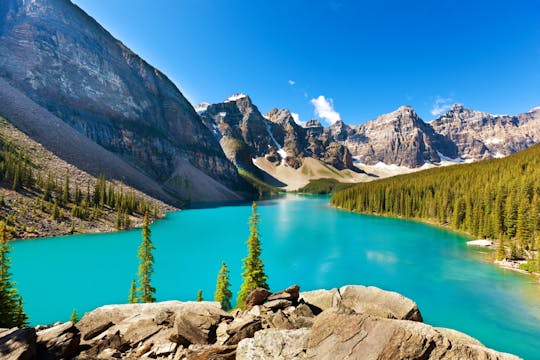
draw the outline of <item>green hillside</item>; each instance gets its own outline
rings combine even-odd
[[[332,197],[331,202],[334,206],[357,212],[424,220],[465,232],[478,238],[502,239],[510,249],[508,255],[501,252],[500,257],[507,255],[513,258],[525,258],[534,256],[534,252],[540,245],[540,144],[505,158],[432,169],[416,173],[398,176],[368,183],[363,183],[337,193]]]

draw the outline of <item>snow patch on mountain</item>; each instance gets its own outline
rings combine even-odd
[[[266,129],[269,136],[276,146],[278,150],[277,151],[281,158],[281,165],[285,165],[285,158],[287,157],[287,153],[286,152],[277,141],[273,135],[270,128],[270,124],[267,122],[266,124],[265,122]]]
[[[200,104],[195,107],[195,111],[199,114],[205,113],[210,105],[209,103],[205,102],[201,102]]]
[[[224,101],[225,103],[237,101],[237,100],[242,99],[247,97],[247,95],[243,93],[238,93],[229,97]]]

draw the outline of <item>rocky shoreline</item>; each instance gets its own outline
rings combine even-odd
[[[14,329],[0,329],[0,354],[3,359],[13,360],[42,359],[223,359],[458,359],[514,360],[518,357],[488,349],[475,339],[454,330],[433,327],[423,323],[421,314],[415,302],[397,293],[385,291],[374,287],[347,286],[337,289],[300,292],[298,286],[292,286],[282,291],[271,293],[263,289],[254,290],[246,300],[247,310],[223,311],[217,302],[186,302],[172,301],[142,304],[107,305],[88,313],[77,323],[58,323],[50,327]]]

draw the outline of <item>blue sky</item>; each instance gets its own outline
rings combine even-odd
[[[497,114],[515,114],[540,105],[540,0],[501,1],[466,0],[379,0],[375,1],[345,0],[158,0],[75,0],[75,2],[130,48],[170,77],[194,105],[202,101],[218,102],[237,92],[247,93],[263,113],[273,108],[288,108],[303,120],[318,117],[327,123],[339,118],[350,124],[362,123],[405,104],[413,106],[424,120],[429,121],[453,103],[461,103],[468,107]]]

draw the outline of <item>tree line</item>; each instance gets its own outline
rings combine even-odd
[[[356,212],[424,220],[467,233],[477,238],[498,239],[501,248],[498,252],[498,258],[529,259],[529,270],[540,271],[539,249],[540,245],[540,144],[502,159],[493,159],[470,164],[463,164],[432,169],[361,184],[336,193],[331,200],[331,204],[337,207]]]
[[[58,221],[65,220],[69,215],[83,220],[93,220],[102,218],[105,210],[116,212],[116,229],[127,229],[131,227],[130,215],[149,213],[158,218],[159,211],[156,205],[151,205],[132,191],[124,191],[123,186],[119,187],[106,179],[104,174],[100,174],[94,185],[87,183],[85,188],[81,188],[77,182],[73,185],[68,172],[62,180],[50,172],[44,173],[37,165],[32,163],[27,154],[19,149],[10,142],[0,138],[0,182],[2,186],[20,192],[25,192],[34,195],[34,207],[43,212],[50,215],[51,219]],[[8,227],[15,226],[6,218]],[[3,197],[0,201],[0,205],[6,205]]]

